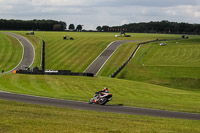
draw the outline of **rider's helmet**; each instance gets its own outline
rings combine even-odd
[[[105,86],[103,90],[106,92],[108,92],[108,88],[106,87]]]

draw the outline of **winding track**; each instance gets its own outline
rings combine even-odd
[[[138,115],[142,115],[159,117],[176,118],[187,119],[196,120],[200,120],[200,114],[189,113],[179,112],[165,111],[161,110],[149,109],[132,107],[128,107],[113,105],[108,105],[102,106],[104,105],[99,105],[89,104],[85,102],[81,102],[65,100],[61,100],[57,99],[49,98],[34,96],[29,95],[17,94],[5,92],[0,91],[0,99],[15,101],[29,103],[33,104],[48,105],[53,106],[70,108],[77,109],[91,110],[105,112],[110,112],[126,114]]]
[[[62,107],[78,109],[91,110],[106,112],[110,112],[126,114],[143,115],[161,117],[174,118],[189,119],[196,120],[200,120],[200,114],[177,112],[159,110],[140,108],[132,107],[128,107],[112,105],[101,106],[99,105],[91,105],[85,102],[79,102],[75,101],[63,100],[55,99],[29,95],[17,94],[6,92],[0,91],[0,99],[15,101],[28,103],[46,105]],[[85,72],[91,72],[95,74],[96,75],[101,68],[110,57],[120,45],[121,44],[127,42],[131,42],[129,41],[117,41],[112,43],[100,54],[100,55],[88,68]],[[22,45],[24,49],[23,57],[21,61],[15,69],[17,70],[24,66],[30,66],[33,62],[35,53],[32,44],[22,36],[11,33],[6,33],[18,39]]]
[[[17,39],[21,44],[23,48],[23,55],[21,60],[19,64],[13,69],[8,72],[12,72],[14,70],[18,70],[23,68],[24,67],[30,67],[32,64],[34,60],[35,54],[35,50],[32,44],[25,38],[24,37],[13,33],[7,32],[6,34],[11,36]]]

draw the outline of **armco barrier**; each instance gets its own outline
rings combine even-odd
[[[127,65],[134,55],[140,46],[142,44],[139,43],[131,55],[128,60],[123,63],[115,72],[110,75],[110,77],[114,78],[123,68]]]
[[[154,42],[164,41],[179,40],[181,39],[163,39],[161,40],[157,39],[155,40],[150,41],[139,43],[138,43],[136,48],[135,49],[132,53],[128,60],[123,63],[115,72],[110,75],[111,79],[112,78],[116,77],[119,72],[126,66],[133,57],[140,46],[140,45]]]

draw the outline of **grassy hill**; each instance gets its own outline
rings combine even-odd
[[[32,43],[36,44],[37,50],[38,55],[40,55],[40,51],[41,43],[37,41],[40,40],[45,40],[46,44],[46,69],[72,70],[73,71],[79,72],[83,72],[89,65],[103,50],[107,45],[115,39],[113,34],[104,34],[93,33],[71,32],[35,32],[36,35],[32,36],[26,36],[24,32],[16,32],[26,37],[31,40],[33,42]],[[74,38],[74,40],[63,40],[63,36],[69,36]],[[36,61],[33,65],[40,65],[40,56],[38,56],[38,59],[36,56]]]
[[[36,60],[34,64],[35,65],[40,65],[40,53],[41,41],[42,39],[46,41],[46,69],[69,69],[73,71],[79,72],[83,72],[93,61],[106,47],[107,45],[113,41],[118,40],[141,40],[139,41],[155,40],[156,38],[163,39],[173,38],[180,37],[180,36],[173,35],[151,34],[129,34],[132,36],[129,38],[121,37],[117,38],[113,36],[119,33],[113,33],[79,32],[35,32],[35,36],[29,36],[25,35],[25,32],[19,32],[14,32],[24,36],[30,40],[35,46],[36,50]],[[69,36],[74,38],[74,40],[63,40],[63,36]],[[126,49],[125,53],[126,52],[130,53],[133,49]],[[122,61],[124,60],[119,60],[119,64],[120,63],[124,62]],[[128,55],[124,55],[125,57],[130,56]],[[128,43],[131,45],[134,43]],[[123,59],[123,55],[122,58]]]
[[[123,70],[117,77],[119,78],[137,81],[145,82],[180,89],[196,90],[200,91],[200,83],[199,85],[200,77],[200,43],[199,45],[200,37],[192,36],[191,35],[191,39],[187,40],[172,41],[166,42],[168,46],[161,46],[157,43],[146,44],[142,45],[134,58]]]
[[[200,49],[199,45],[200,37],[191,35],[189,40],[172,41],[166,42],[167,46],[160,47],[158,43],[154,43],[142,45],[136,55],[133,59],[115,79],[107,77],[126,60],[127,60],[131,53],[136,48],[137,43],[127,43],[120,46],[96,77],[53,76],[47,75],[32,75],[10,74],[0,74],[0,90],[19,93],[56,98],[83,101],[87,102],[93,95],[95,91],[102,89],[105,86],[109,87],[110,91],[113,95],[113,100],[109,103],[115,105],[123,104],[125,106],[129,106],[187,112],[200,113],[200,87],[199,83],[200,79]],[[89,132],[97,131],[99,132],[103,131],[118,132],[129,132],[133,131],[138,132],[199,132],[199,121],[172,119],[157,118],[151,117],[105,113],[67,109],[11,102],[0,100],[0,113],[1,111],[0,131],[7,132],[56,132],[54,131],[63,132],[69,131],[74,132],[82,131]],[[87,67],[109,43],[115,40],[121,40],[126,39],[137,40],[141,42],[156,39],[156,38],[163,39],[180,38],[180,35],[148,34],[130,34],[132,38],[126,38],[122,37],[118,38],[113,37],[117,33],[98,33],[66,32],[35,32],[35,36],[29,36],[25,35],[26,32],[19,31],[14,32],[24,36],[32,42],[36,50],[36,58],[33,66],[40,65],[40,55],[41,41],[43,38],[46,42],[46,69],[70,69],[74,71],[80,72],[84,71]],[[0,33],[0,67],[10,68],[14,67],[17,59],[20,59],[20,53],[21,47],[15,47],[20,45],[17,40]],[[63,40],[62,38],[64,35],[73,37],[76,40]],[[104,121],[104,129],[101,124],[99,127],[99,121]]]
[[[1,77],[0,86],[1,90],[37,95],[47,96],[52,97],[86,101],[92,96],[94,92],[106,86],[116,91],[116,98],[113,102],[113,104],[125,104],[129,106],[133,106],[164,109],[190,111],[199,112],[191,107],[188,109],[189,104],[180,109],[179,104],[183,105],[187,99],[187,95],[183,95],[183,99],[172,105],[171,102],[176,100],[179,95],[191,93],[195,98],[188,101],[192,103],[196,98],[199,93],[200,66],[199,59],[199,36],[190,36],[190,39],[186,40],[172,41],[166,42],[168,46],[160,46],[159,43],[151,43],[142,45],[134,58],[117,77],[121,79],[131,80],[130,81],[120,80],[101,77],[91,78],[84,78],[56,76],[38,76],[16,75],[2,75]],[[125,39],[138,40],[139,42],[151,40],[156,38],[163,39],[169,39],[181,37],[180,35],[148,34],[131,34],[131,38],[120,37],[115,39],[114,35],[117,33],[94,33],[72,32],[35,32],[34,36],[28,36],[23,32],[14,32],[20,34],[28,38],[33,43],[36,50],[36,59],[33,65],[40,65],[40,53],[41,41],[43,38],[46,42],[46,69],[70,69],[74,71],[80,72],[84,71],[87,67],[110,42],[116,40]],[[122,44],[117,51],[113,55],[100,72],[98,76],[105,76],[107,77],[130,56],[131,52],[135,49],[137,42]],[[157,103],[160,99],[164,99],[167,94],[171,97],[172,94],[175,98],[175,100],[168,98],[167,103]],[[72,37],[76,40],[63,40],[63,35]],[[189,91],[176,90],[177,92],[171,94],[175,89],[183,89]],[[166,92],[161,94],[156,92],[160,89],[160,91],[166,90]],[[77,94],[69,93],[69,91],[75,92]],[[139,81],[139,83],[133,82],[132,81]],[[163,96],[158,98],[156,95]],[[149,85],[142,82],[150,83]],[[123,90],[122,94],[118,93]],[[67,84],[69,80],[71,84]],[[137,92],[139,88],[141,88],[139,92]],[[134,84],[136,84],[141,84],[138,86]],[[151,85],[156,84],[160,86]],[[153,101],[149,100],[153,98]],[[142,90],[145,92],[140,92]],[[194,105],[196,106],[196,101]]]
[[[3,69],[6,71],[4,72],[12,70],[20,61],[22,56],[23,49],[21,45],[16,39],[9,36],[0,32],[0,72]]]
[[[188,112],[194,112],[199,113],[200,109],[200,94],[192,91],[180,90],[145,83],[125,80],[108,78],[104,77],[93,77],[95,78],[89,77],[59,76],[37,75],[32,75],[10,74],[5,74],[0,76],[0,86],[1,90],[18,93],[29,94],[41,96],[72,100],[85,101],[87,102],[93,96],[95,92],[101,89],[105,86],[108,86],[110,91],[113,95],[113,100],[108,103],[116,105],[121,104],[125,106],[132,106],[150,108],[169,110],[183,111]]]

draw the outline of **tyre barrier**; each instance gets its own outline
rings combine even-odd
[[[71,70],[62,70],[48,71],[50,72],[46,71],[45,72],[41,70],[34,71],[28,70],[23,70],[19,69],[21,70],[15,70],[14,69],[15,73],[24,74],[41,75],[62,75],[77,76],[85,76],[94,77],[94,74],[92,73],[85,73],[71,72]]]

